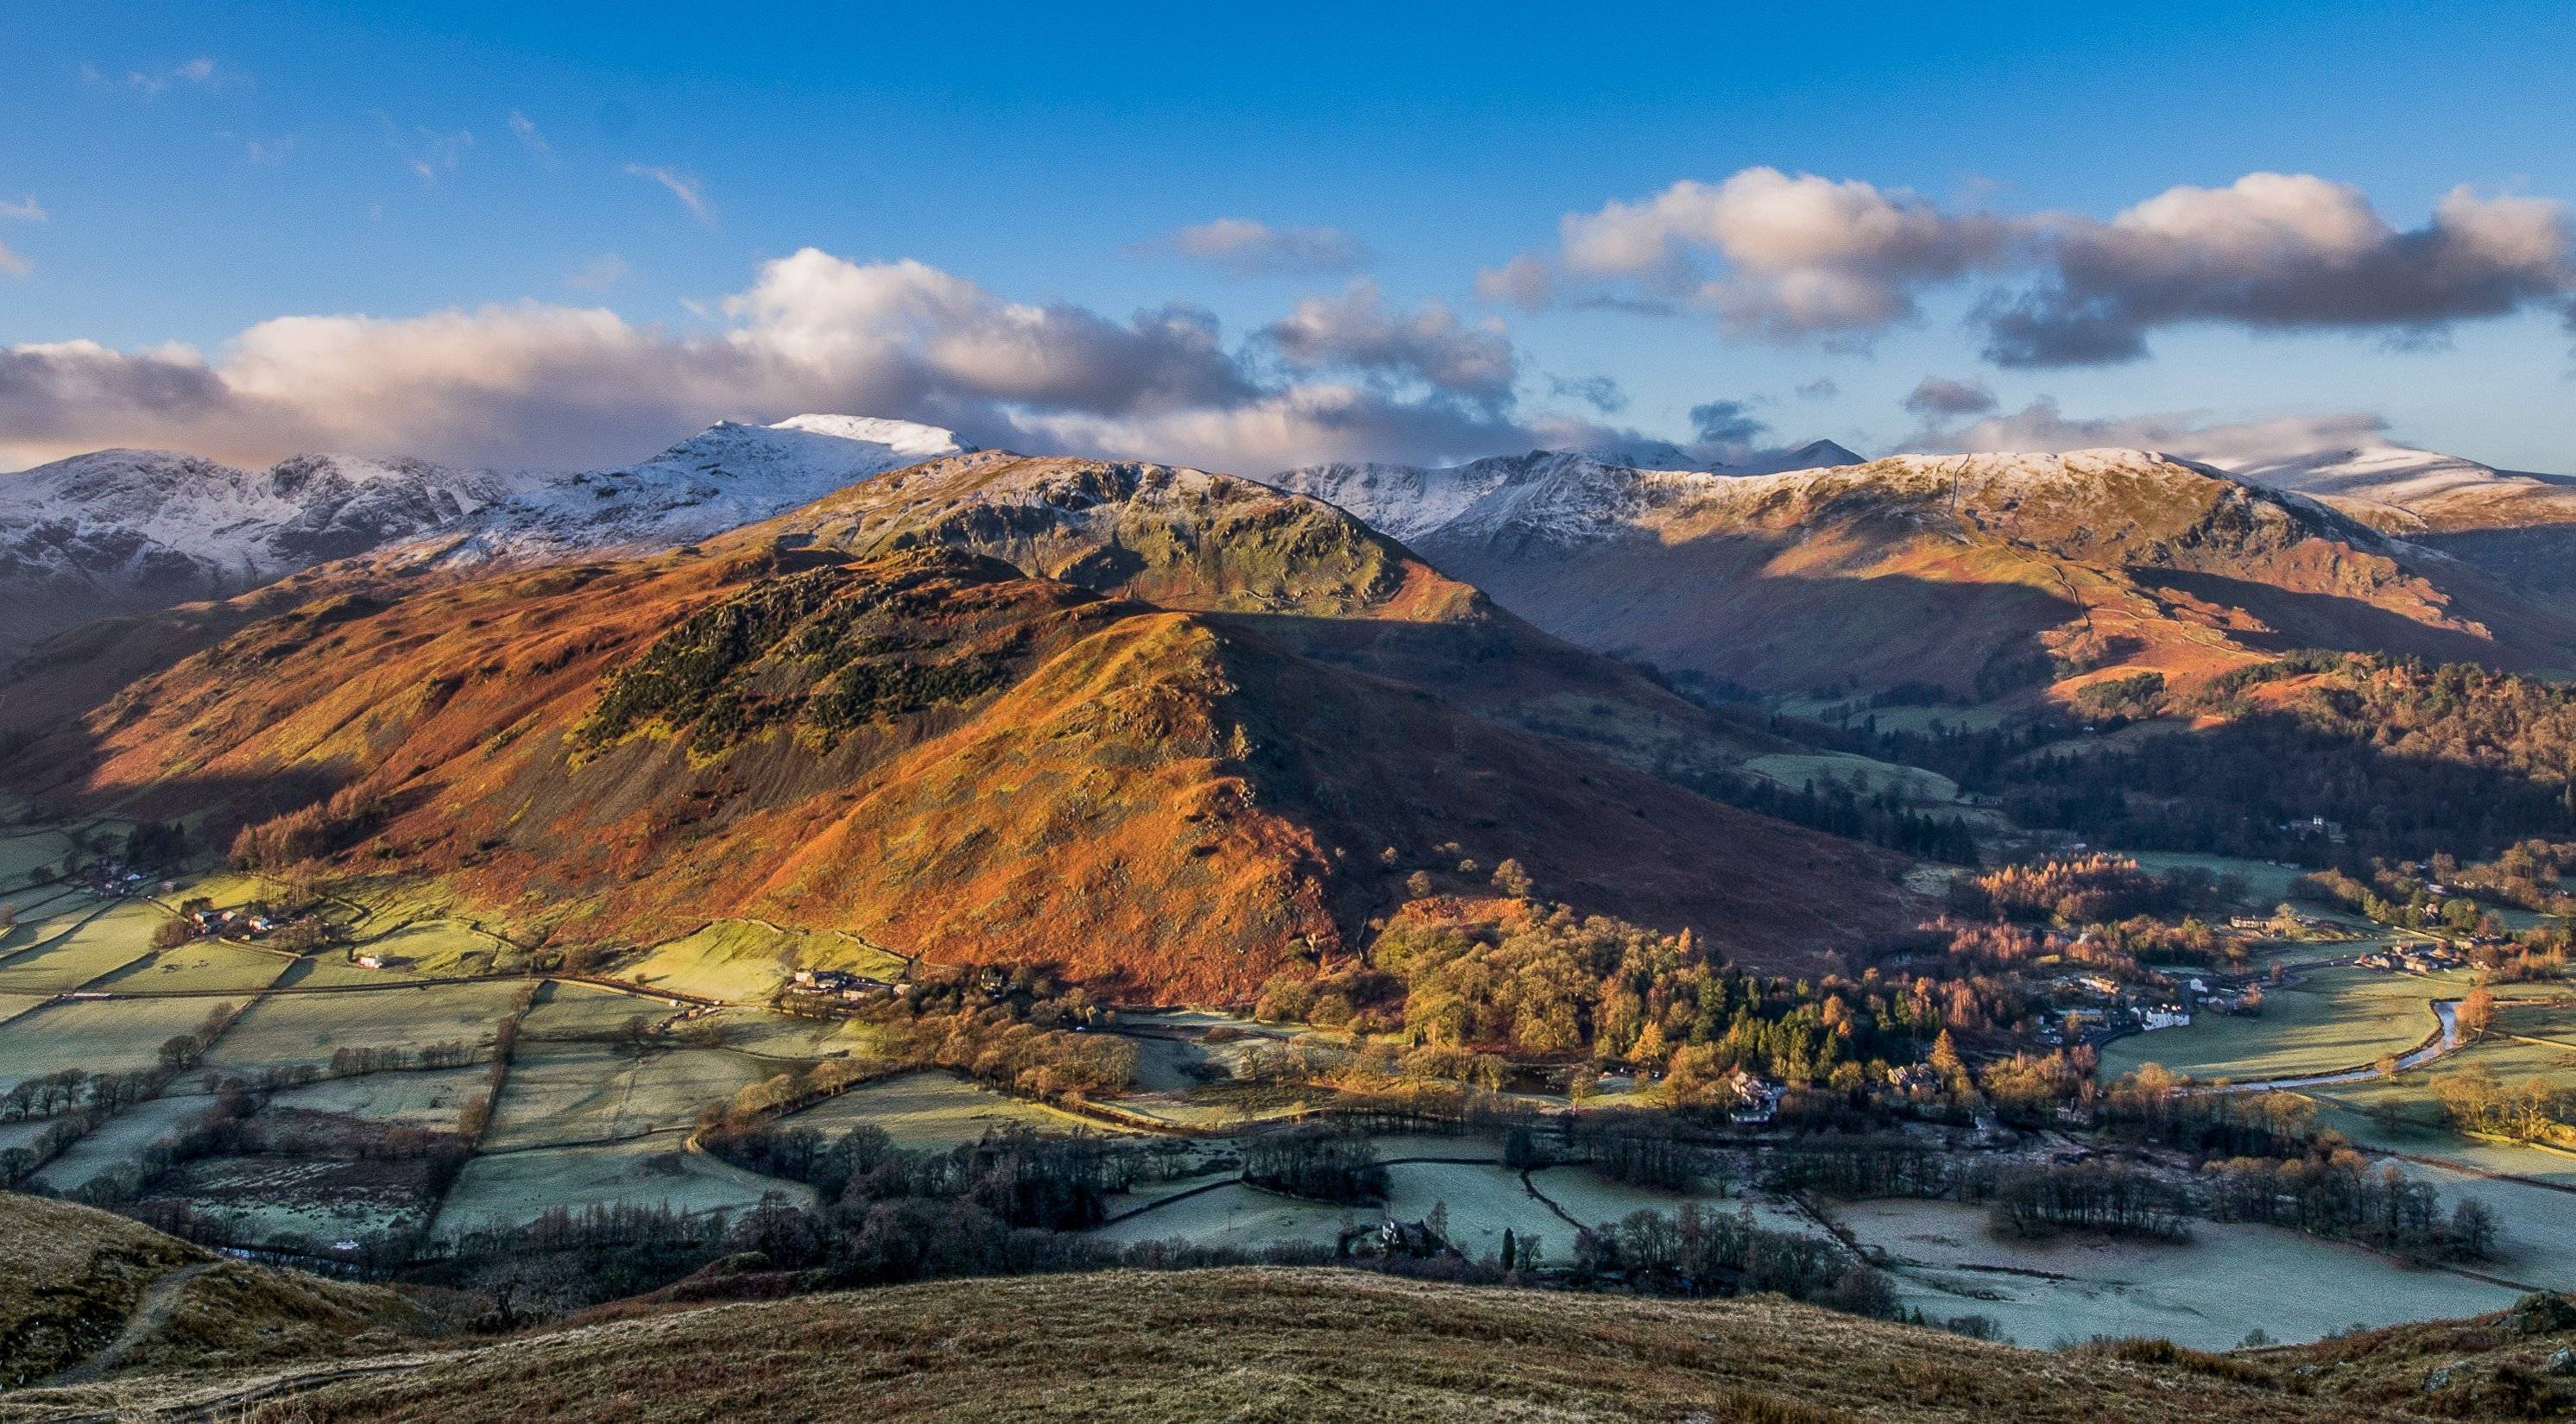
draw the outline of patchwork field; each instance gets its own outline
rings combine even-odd
[[[1068,1131],[1076,1127],[1099,1132],[1098,1126],[1075,1116],[986,1089],[941,1071],[920,1071],[861,1085],[791,1117],[791,1123],[830,1132],[867,1124],[883,1128],[897,1147],[920,1149],[943,1149],[979,1140],[988,1130],[1016,1122],[1045,1131]]]
[[[2188,1244],[2146,1243],[2072,1234],[2043,1242],[2004,1241],[1990,1236],[1982,1208],[1937,1201],[1889,1200],[1837,1205],[1833,1216],[1866,1249],[1884,1253],[1905,1304],[1937,1319],[1975,1313],[1993,1318],[2014,1343],[2042,1347],[2099,1336],[2161,1336],[2201,1350],[2232,1348],[2258,1327],[2279,1342],[2308,1341],[2350,1326],[2473,1314],[2510,1305],[2516,1291],[2447,1272],[2412,1269],[2359,1249],[2268,1227],[2197,1222]]]
[[[65,1193],[133,1161],[141,1151],[161,1139],[178,1134],[208,1109],[204,1098],[159,1098],[134,1105],[82,1137],[33,1176],[32,1183],[54,1193]]]
[[[74,1067],[97,1073],[127,1072],[154,1066],[163,1042],[196,1029],[211,1011],[234,1000],[186,998],[85,1001],[50,1005],[0,1023],[0,1090],[26,1079]]]
[[[83,917],[19,948],[18,952],[0,964],[0,991],[60,992],[77,989],[151,953],[151,934],[169,915],[149,901],[119,901],[97,915]]]
[[[301,1063],[327,1065],[334,1051],[343,1047],[420,1047],[444,1042],[486,1043],[523,986],[507,982],[433,985],[386,990],[298,994],[273,993],[244,1014],[207,1057],[209,1068],[238,1071]]]
[[[175,948],[153,952],[97,981],[92,988],[117,994],[213,991],[252,994],[273,984],[296,962],[284,956],[214,941],[202,940]]]
[[[766,1193],[776,1192],[802,1204],[812,1204],[810,1189],[740,1171],[710,1157],[683,1151],[676,1135],[610,1146],[554,1148],[479,1156],[466,1166],[442,1205],[433,1229],[441,1235],[528,1221],[559,1205],[577,1210],[593,1205],[661,1206],[688,1213],[716,1210],[737,1211],[757,1204]]]

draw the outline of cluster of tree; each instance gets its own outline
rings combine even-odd
[[[2146,871],[2134,859],[2098,852],[2080,856],[2009,865],[1953,881],[1951,896],[1954,910],[2006,919],[2052,919],[2069,926],[2201,911],[2241,896],[2242,883],[2227,884],[2208,872],[2187,867],[2162,875]]]
[[[2285,1093],[2217,1093],[2188,1091],[2186,1080],[2158,1065],[2148,1064],[2112,1084],[2090,1104],[2101,1126],[2116,1135],[2172,1147],[2200,1156],[2286,1157],[2303,1155],[2326,1139],[2317,1126],[2314,1102]]]
[[[1325,1124],[1257,1136],[1246,1143],[1243,1150],[1244,1178],[1254,1185],[1308,1200],[1350,1205],[1381,1203],[1387,1198],[1388,1178],[1368,1137],[1337,1125]]]
[[[2508,904],[2563,917],[2576,916],[2576,895],[2566,887],[2576,876],[2576,840],[2558,841],[2534,837],[2508,845],[2490,861],[2462,866],[2448,853],[2436,853],[2430,867],[2436,878],[2475,889],[2483,895]]]
[[[2161,673],[2147,671],[2089,683],[2077,689],[2073,696],[2074,710],[2096,722],[2114,722],[2153,717],[2162,710],[2166,681]]]
[[[333,1077],[354,1076],[378,1072],[452,1068],[472,1062],[475,1056],[475,1046],[460,1040],[452,1040],[413,1048],[400,1045],[374,1045],[342,1046],[335,1049],[329,1062],[329,1075]]]
[[[2289,1226],[2314,1235],[2359,1241],[2377,1248],[2424,1259],[2479,1259],[2492,1254],[2498,1232],[2491,1210],[2473,1198],[2462,1198],[2448,1215],[2441,1212],[2438,1194],[2430,1184],[2411,1179],[2393,1163],[2374,1171],[2367,1158],[2331,1137],[2300,1155],[2222,1158],[2203,1166],[2204,1209],[2215,1219]]]
[[[2294,892],[2307,898],[2343,906],[2367,918],[2411,929],[2501,937],[2505,929],[2500,919],[2466,896],[2438,897],[2431,888],[2435,883],[2415,874],[2389,867],[2384,860],[2374,858],[2367,870],[2369,881],[2335,867],[2301,876],[2294,884]]]
[[[1141,1146],[1080,1133],[1062,1137],[1041,1136],[1018,1125],[988,1132],[980,1141],[942,1152],[896,1149],[883,1131],[870,1125],[832,1137],[809,1129],[719,1131],[701,1134],[701,1145],[719,1157],[752,1171],[813,1186],[824,1200],[848,1206],[910,1198],[968,1202],[1012,1226],[1074,1231],[1099,1224],[1109,1197],[1142,1181],[1174,1176],[1183,1160],[1176,1143]]]
[[[337,790],[327,799],[242,827],[233,839],[228,856],[233,867],[242,870],[272,869],[332,855],[353,846],[380,827],[391,808],[383,794],[360,785]]]
[[[2437,1101],[2450,1120],[2465,1130],[2545,1143],[2576,1143],[2576,1088],[2535,1075],[2516,1086],[2506,1085],[2481,1063],[2433,1078],[2431,1087]]]
[[[1906,855],[1964,865],[1977,863],[1976,839],[1961,817],[1911,810],[1893,786],[1877,790],[1827,780],[1821,784],[1811,779],[1794,791],[1768,779],[1717,771],[1673,772],[1674,779],[1713,799],[1799,825],[1890,849]]]
[[[2420,857],[2444,849],[2499,847],[2534,836],[2565,838],[2576,819],[2576,688],[2465,665],[2431,667],[2412,659],[2321,651],[2299,654],[2225,675],[2197,689],[2164,691],[2153,703],[2112,709],[2118,715],[2159,711],[2193,719],[2195,725],[2110,746],[2051,751],[2078,729],[2046,717],[1997,728],[1857,732],[1807,723],[1782,728],[1804,740],[1942,772],[1969,790],[1994,796],[2018,824],[2080,831],[2096,842],[2309,862],[2374,855]],[[2298,825],[2318,816],[2340,824],[2345,840],[2331,842]]]
[[[2002,1235],[2043,1238],[2069,1228],[2111,1234],[2180,1241],[2189,1237],[2190,1195],[2182,1188],[2150,1172],[2115,1163],[2074,1163],[2021,1166],[1977,1176],[1962,1187],[1962,1199],[1987,1201],[1992,1228]]]
[[[1655,1131],[1623,1114],[1597,1114],[1577,1127],[1574,1138],[1576,1150],[1595,1172],[1616,1182],[1686,1194],[1699,1193],[1710,1168],[1706,1154],[1664,1132]],[[1506,1150],[1507,1165],[1513,1155]]]
[[[1344,971],[1311,990],[1299,975],[1267,985],[1260,1007],[1274,1017],[1337,997],[1371,996],[1354,1008],[1353,1024],[1382,1007],[1414,1045],[1543,1055],[1576,1055],[1714,1075],[1742,1069],[1799,1084],[1820,1081],[1855,1088],[1894,1064],[1911,1063],[1939,1026],[1927,995],[1893,983],[1809,985],[1762,979],[1708,959],[1687,931],[1672,936],[1607,917],[1580,917],[1562,906],[1532,905],[1526,913],[1492,922],[1398,917],[1371,946],[1366,972]]]
[[[174,865],[184,860],[189,850],[189,838],[186,826],[179,820],[164,821],[137,821],[123,837],[123,859],[130,868],[139,868]]]
[[[1920,1138],[1899,1134],[1830,1134],[1800,1142],[1776,1156],[1770,1167],[1773,1183],[1785,1188],[1816,1191],[1847,1198],[1894,1197],[1937,1198],[1948,1194],[1956,1185],[1957,1167],[1953,1158],[1926,1145]]]
[[[460,1110],[458,1134],[469,1147],[478,1146],[489,1127],[492,1115],[507,1079],[520,1030],[541,986],[531,983],[518,991],[510,1010],[495,1027],[495,1035],[481,1094],[467,1100]]]
[[[1749,1210],[1733,1214],[1705,1212],[1692,1202],[1674,1216],[1643,1209],[1615,1223],[1577,1231],[1573,1253],[1573,1274],[1580,1280],[1614,1279],[1655,1294],[1695,1297],[1774,1293],[1859,1315],[1891,1319],[1900,1313],[1893,1286],[1882,1274],[1849,1260],[1837,1242],[1768,1231],[1754,1225]]]

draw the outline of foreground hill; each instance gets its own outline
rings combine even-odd
[[[1794,970],[1906,918],[1893,859],[1707,800],[1621,760],[1646,748],[1591,726],[1712,728],[1705,714],[1618,665],[1547,639],[1331,507],[1240,480],[1160,467],[982,454],[956,457],[854,486],[797,512],[667,556],[408,582],[372,567],[309,583],[307,602],[250,624],[26,745],[0,771],[45,799],[264,824],[243,852],[270,866],[316,860],[336,876],[430,877],[482,917],[555,946],[648,942],[736,914],[845,930],[940,960],[1047,962],[1136,998],[1244,1001],[1273,973],[1353,954],[1419,870],[1459,876],[1518,858],[1546,897],[1672,929],[1750,964]],[[1579,739],[1538,730],[1576,688],[1602,713]],[[1371,662],[1406,665],[1408,683],[1368,671]]]
[[[2576,666],[2576,617],[2542,606],[2471,568],[2390,538],[2314,502],[2146,452],[2108,450],[2056,456],[1904,456],[1833,469],[1734,478],[1559,463],[1493,489],[1411,541],[1428,559],[1551,632],[1594,648],[1636,654],[1679,674],[1768,690],[1930,683],[1972,698],[2141,670],[2195,679],[2295,647],[2366,649],[2540,670]]]
[[[240,1367],[264,1361],[390,1347],[430,1324],[425,1310],[386,1289],[346,1284],[226,1258],[103,1211],[42,1198],[0,1193],[0,1350],[0,1389],[88,1379],[119,1371]]]
[[[2437,1342],[2399,1331],[2253,1359],[2192,1354],[2154,1342],[2046,1354],[1764,1299],[1683,1302],[1420,1283],[1354,1272],[1241,1269],[970,1280],[644,1314],[437,1353],[394,1356],[351,1367],[33,1393],[0,1402],[0,1420],[29,1423],[87,1417],[232,1417],[245,1399],[273,1398],[297,1420],[467,1423],[547,1418],[992,1421],[1244,1419],[1314,1421],[1727,1421],[1731,1424],[1832,1424],[1836,1421],[2296,1421],[2517,1417],[2517,1400],[2549,1398],[2537,1368],[2565,1334],[2520,1335],[2502,1324],[2452,1328]],[[2495,1385],[2505,1370],[2527,1383],[2520,1397]],[[2428,1368],[2454,1366],[2439,1389],[2424,1388]]]

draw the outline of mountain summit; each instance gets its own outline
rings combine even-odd
[[[0,479],[0,653],[11,652],[84,621],[237,594],[315,565],[423,539],[441,540],[435,555],[446,563],[537,559],[604,551],[637,552],[689,542],[802,505],[845,484],[920,461],[974,449],[949,430],[898,420],[810,413],[765,426],[721,422],[641,463],[570,474],[459,470],[419,460],[302,454],[257,471],[169,451],[110,449],[69,458]]]

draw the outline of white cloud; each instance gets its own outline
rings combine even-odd
[[[542,160],[552,160],[551,145],[543,136],[538,127],[521,109],[513,108],[507,116],[506,123],[515,137],[531,154]]]
[[[2576,330],[2576,224],[2556,201],[2453,189],[2422,227],[2400,230],[2382,220],[2360,189],[2308,174],[2250,173],[2223,188],[2174,187],[2104,220],[2069,213],[1998,214],[1951,207],[1902,191],[1757,166],[1712,184],[1684,179],[1647,198],[1563,215],[1554,263],[1534,253],[1477,274],[1484,299],[1542,306],[1570,283],[1591,282],[1564,298],[1574,305],[1659,313],[1677,306],[1713,313],[1728,331],[1782,340],[1817,337],[1848,344],[1919,318],[1924,293],[1987,274],[1997,283],[1971,314],[1989,360],[2008,366],[2097,364],[2140,358],[2152,331],[2186,323],[2223,323],[2251,330],[2367,332],[2404,345],[2437,340],[2453,323],[2534,309],[2562,313]]]
[[[2158,451],[2231,469],[2261,469],[2302,455],[2385,444],[2386,420],[2370,411],[2290,415],[2243,421],[2213,420],[2207,412],[2185,411],[2102,418],[2065,416],[2054,401],[2043,397],[2014,412],[1993,415],[1953,429],[1927,429],[1916,436],[1910,448],[1933,452],[1974,451],[2048,453],[2091,448],[2134,448]]]
[[[564,282],[567,287],[587,291],[605,291],[623,280],[631,271],[629,264],[618,254],[610,252],[591,258],[566,276]]]
[[[208,87],[215,86],[226,77],[211,57],[199,56],[160,70],[131,70],[113,81],[93,64],[83,64],[80,71],[84,81],[94,85],[118,85],[149,96],[156,96],[177,83]]]
[[[49,221],[49,214],[31,194],[21,202],[0,201],[0,219],[35,222]]]
[[[667,168],[631,162],[625,165],[625,173],[658,183],[680,201],[699,222],[711,228],[716,224],[715,210],[705,195],[700,181]]]
[[[1561,259],[1569,272],[1627,280],[1715,311],[1730,329],[1778,338],[1871,333],[1917,316],[1916,291],[2004,261],[2022,231],[2012,220],[1977,214],[1950,214],[1918,196],[1853,180],[1839,182],[1757,166],[1713,185],[1684,179],[1641,203],[1612,202],[1592,214],[1568,214],[1560,223]]]
[[[1263,337],[1289,365],[1308,370],[1348,370],[1383,379],[1417,381],[1435,392],[1491,404],[1508,402],[1518,371],[1517,355],[1500,322],[1463,323],[1449,307],[1434,300],[1410,312],[1390,311],[1376,282],[1356,281],[1340,298],[1311,297],[1300,301],[1289,315],[1265,328]]]
[[[390,116],[379,113],[377,117],[385,126],[388,144],[397,152],[406,168],[419,178],[424,186],[435,186],[441,174],[454,171],[475,142],[471,131],[440,131],[418,126],[407,128],[397,124]]]
[[[0,244],[0,275],[15,276],[24,276],[32,270],[32,264],[27,258],[11,249],[5,244]]]
[[[399,318],[346,315],[283,316],[246,329],[212,357],[181,346],[122,352],[84,341],[0,350],[0,468],[112,444],[174,446],[234,460],[268,460],[297,450],[334,449],[505,464],[584,465],[632,458],[708,421],[832,410],[895,415],[952,425],[982,443],[1195,462],[1259,471],[1319,458],[1454,458],[1527,443],[1532,431],[1509,408],[1510,341],[1498,328],[1466,328],[1440,307],[1392,311],[1371,288],[1306,312],[1303,360],[1289,361],[1264,334],[1247,354],[1227,351],[1214,316],[1184,305],[1148,309],[1121,321],[1075,305],[1014,303],[965,278],[913,261],[858,263],[809,248],[759,266],[751,283],[715,309],[719,330],[682,336],[601,309],[525,302]]]
[[[2453,322],[2562,302],[2576,291],[2576,231],[2557,202],[2514,196],[2483,198],[2464,186],[2447,193],[2425,227],[2401,232],[2384,222],[2358,188],[2309,175],[2253,173],[2220,190],[2177,186],[2104,222],[2067,216],[2052,223],[2053,270],[2039,286],[1990,299],[1980,313],[1989,330],[1987,357],[2005,365],[2070,365],[2134,359],[2146,353],[2145,337],[2158,327],[2191,322],[2225,322],[2260,330],[2366,330],[2413,342],[2433,337]]]
[[[1478,299],[1489,303],[1514,305],[1527,310],[1536,310],[1547,306],[1554,294],[1555,274],[1546,261],[1534,255],[1523,254],[1498,267],[1480,268],[1476,275],[1475,289]]]
[[[1165,251],[1249,275],[1345,272],[1365,264],[1367,251],[1350,236],[1332,227],[1284,228],[1241,217],[1225,217],[1181,228],[1145,245],[1148,251]]]

